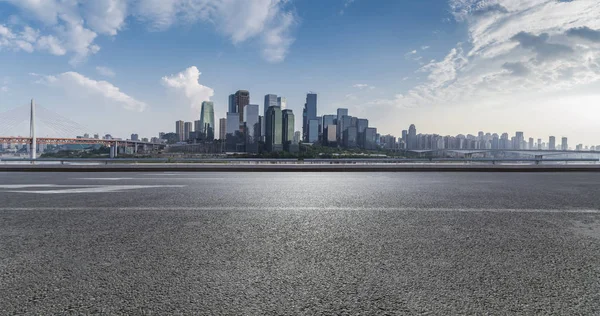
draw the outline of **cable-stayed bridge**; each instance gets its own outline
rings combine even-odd
[[[131,147],[136,154],[140,150],[152,150],[164,147],[164,145],[154,143],[130,140],[72,137],[72,135],[84,135],[88,129],[84,126],[76,122],[42,106],[36,104],[32,98],[30,104],[17,107],[5,112],[0,113],[0,144],[25,144],[29,146],[28,149],[32,160],[37,158],[37,144],[54,145],[66,145],[70,144],[89,145],[102,145],[110,147],[110,157],[117,157],[120,148]],[[23,128],[27,121],[29,121],[29,136],[24,136],[18,135],[18,131]],[[6,135],[14,135],[15,133],[19,136],[3,136]],[[38,135],[47,135],[41,137]]]

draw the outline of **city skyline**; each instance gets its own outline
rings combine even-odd
[[[113,11],[107,11],[108,1],[98,0],[95,4],[48,0],[43,2],[21,1],[0,1],[0,56],[5,62],[0,72],[0,113],[27,102],[32,96],[41,104],[89,128],[89,133],[109,134],[124,138],[134,133],[147,138],[172,129],[173,122],[179,119],[192,122],[199,120],[202,101],[213,101],[215,110],[215,131],[219,131],[218,119],[226,117],[229,94],[242,88],[254,95],[249,103],[262,105],[262,96],[272,93],[285,97],[286,107],[294,111],[296,130],[301,130],[306,91],[316,91],[319,96],[319,115],[335,113],[337,108],[347,108],[358,117],[367,117],[380,133],[398,136],[413,122],[421,130],[446,136],[483,131],[508,132],[520,131],[538,138],[567,136],[572,144],[598,144],[600,108],[600,68],[596,66],[600,60],[598,8],[593,1],[571,1],[537,0],[529,1],[425,0],[414,3],[398,1],[331,1],[318,7],[314,1],[287,1],[191,0],[176,7],[166,0],[153,7],[148,0],[129,1],[113,0]],[[229,14],[235,6],[248,13],[237,17]],[[577,14],[577,21],[568,18],[571,14]]]

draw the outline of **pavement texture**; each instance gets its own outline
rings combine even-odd
[[[10,173],[0,173],[0,315],[31,314],[238,315],[441,315],[469,314],[600,315],[600,178],[597,173],[195,173]]]

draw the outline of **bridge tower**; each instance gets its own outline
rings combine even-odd
[[[37,142],[35,130],[35,104],[34,99],[31,99],[30,116],[30,135],[31,139],[30,152],[30,158],[32,159],[36,159],[37,153]]]

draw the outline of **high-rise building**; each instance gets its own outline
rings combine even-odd
[[[135,133],[133,133],[132,135],[131,133],[131,138],[129,138],[133,141],[139,141],[139,135]]]
[[[364,144],[364,148],[367,150],[373,150],[377,148],[377,139],[376,141],[377,135],[377,129],[375,128],[368,128],[365,130],[364,137],[364,141],[363,139]]]
[[[284,109],[282,112],[282,139],[283,149],[286,151],[290,151],[290,147],[293,143],[294,134],[295,130],[295,117],[291,109]]]
[[[201,122],[201,120],[195,120],[194,123],[194,132],[198,134],[202,131]]]
[[[239,130],[241,131],[243,128],[243,115],[244,107],[249,104],[250,100],[250,95],[248,91],[244,90],[238,90],[234,95],[234,102],[236,110],[236,113],[240,114],[239,115]]]
[[[537,148],[538,150],[542,150],[543,149],[542,146],[542,142],[541,138],[538,138],[537,141]]]
[[[363,144],[364,135],[363,135],[366,129],[367,127],[368,129],[368,119],[357,119],[357,126],[356,124],[357,130],[358,147],[364,148],[364,142]]]
[[[533,150],[534,148],[534,139],[530,137],[528,141],[528,148],[526,149]]]
[[[228,98],[228,112],[231,113],[237,113],[237,108],[235,98],[235,94],[230,94]]]
[[[555,139],[554,135],[549,137],[548,149],[551,150],[556,150]]]
[[[240,121],[239,117],[239,113],[235,113],[227,112],[226,122],[227,126],[226,131],[226,151],[231,152],[235,152],[242,151],[239,145],[241,139],[243,143],[243,138],[240,131],[239,122]]]
[[[569,149],[568,145],[568,141],[567,137],[562,137],[561,142],[561,149],[565,151]]]
[[[409,125],[408,136],[407,148],[410,149],[417,149],[417,141],[416,126],[413,124]]]
[[[246,152],[257,153],[258,151],[258,143],[260,139],[260,132],[259,109],[259,105],[255,104],[247,104],[244,109],[244,117],[245,127],[244,131],[246,142]]]
[[[271,106],[267,109],[267,113],[265,117],[266,139],[265,143],[267,151],[271,152],[283,150],[282,141],[282,121],[283,123],[281,108],[277,106]]]
[[[335,125],[336,119],[337,121],[337,116],[335,115],[323,115],[322,118],[322,123],[323,129],[325,129],[330,125]]]
[[[184,140],[186,140],[190,139],[190,134],[193,130],[193,126],[192,122],[185,122],[184,125]]]
[[[351,148],[357,147],[358,145],[358,130],[356,126],[349,126],[349,127],[345,129],[343,136],[344,142],[344,146]]]
[[[214,118],[214,103],[211,101],[203,101],[201,109],[200,124],[201,129],[199,132],[202,139],[211,141],[214,140],[215,119]]]
[[[344,116],[348,116],[348,109],[346,108],[338,108],[337,111],[336,123],[337,125],[337,134],[336,136],[338,141],[341,141],[343,135],[342,122],[342,117]]]
[[[295,144],[299,144],[302,138],[302,133],[300,131],[296,131],[294,132],[294,136],[293,143]]]
[[[306,97],[306,101],[303,113],[303,138],[305,142],[309,143],[313,143],[318,141],[318,131],[319,123],[317,119],[317,93],[308,93]]]
[[[175,133],[177,134],[178,138],[179,141],[183,141],[185,140],[184,127],[184,121],[180,120],[179,120],[177,121],[176,122]]]
[[[227,132],[227,119],[225,118],[220,118],[219,123],[219,139],[221,140],[225,140]]]
[[[279,104],[277,95],[273,94],[268,94],[264,96],[263,112],[263,116],[266,118],[267,111],[270,106],[280,106]],[[261,128],[263,141],[266,141],[265,137],[266,135],[266,128],[265,124],[266,120],[263,119],[263,121],[261,124]]]
[[[287,99],[284,97],[277,97],[277,101],[278,105],[282,110],[282,111],[286,109],[287,107]]]
[[[331,146],[337,143],[337,125],[332,124],[327,126],[324,130],[324,139],[327,144]]]
[[[523,132],[516,132],[516,133],[513,145],[513,149],[524,149],[524,136]]]

